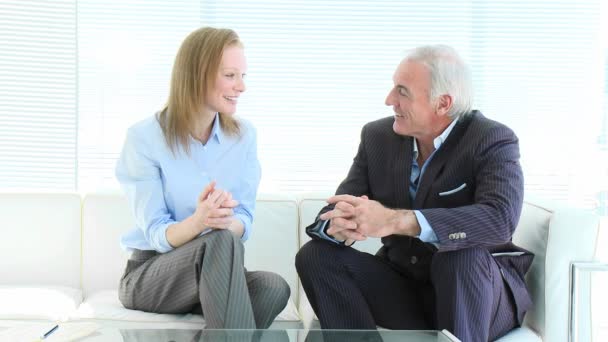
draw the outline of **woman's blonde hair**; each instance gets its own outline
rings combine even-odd
[[[190,154],[189,139],[196,121],[196,117],[205,106],[205,101],[208,91],[213,89],[224,49],[232,45],[243,46],[238,36],[233,30],[208,27],[203,27],[189,34],[183,42],[176,56],[172,72],[169,97],[166,104],[157,117],[169,148],[175,154],[180,144],[186,153]],[[221,129],[228,135],[240,135],[240,124],[230,115],[219,113]]]

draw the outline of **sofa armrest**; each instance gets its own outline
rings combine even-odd
[[[568,303],[570,295],[569,281],[570,277],[570,266],[572,262],[589,262],[594,261],[599,228],[599,218],[593,211],[574,207],[548,200],[526,197],[521,218],[512,240],[518,245],[529,250],[535,254],[532,265],[526,277],[527,286],[532,296],[533,306],[526,314],[524,325],[539,334],[544,340],[553,341],[566,341],[569,328],[569,310]]]
[[[573,342],[591,340],[591,319],[590,314],[591,310],[591,286],[590,275],[594,272],[608,272],[608,264],[596,262],[572,262],[570,270],[570,285],[569,308],[569,326],[568,341]],[[585,330],[581,326],[581,321],[589,323]],[[581,319],[584,314],[586,316]]]

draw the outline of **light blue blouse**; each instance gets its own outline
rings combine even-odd
[[[234,215],[244,223],[243,241],[247,240],[251,233],[256,195],[261,175],[261,170],[257,155],[256,129],[247,121],[240,118],[241,132],[240,136],[228,136],[222,130],[217,113],[210,137],[205,145],[190,137],[190,157],[180,147],[175,155],[170,151],[155,115],[130,127],[119,159],[117,163],[115,173],[128,199],[135,221],[135,226],[121,237],[121,246],[128,251],[133,249],[146,250],[155,250],[161,253],[169,252],[174,248],[167,242],[166,229],[172,224],[183,220],[194,213],[199,195],[209,182],[216,180],[216,188],[231,192],[233,199],[239,201],[239,206],[234,209]]]

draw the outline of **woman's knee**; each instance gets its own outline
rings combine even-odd
[[[267,293],[276,298],[278,302],[286,304],[286,303],[292,293],[288,284],[283,277],[275,273],[271,272],[263,272],[264,276],[260,278],[260,282],[257,286]]]
[[[118,294],[119,300],[125,308],[130,309],[134,309],[132,299],[132,294],[121,284],[119,288],[119,292]]]
[[[221,247],[218,249],[230,250],[234,249],[238,249],[243,250],[244,248],[243,244],[239,237],[231,231],[226,229],[217,229],[198,238],[203,246],[204,245],[212,243],[214,247]]]
[[[278,294],[279,304],[280,307],[281,305],[281,310],[285,307],[291,295],[291,290],[288,283],[281,276],[277,275],[275,276],[278,277],[278,278],[276,282],[276,286]]]
[[[236,235],[231,231],[227,229],[216,229],[202,236],[203,238],[207,235],[221,241],[232,242],[236,240],[236,241],[240,241]]]
[[[288,284],[281,276],[277,274],[271,273],[272,275],[270,280],[268,283],[267,291],[271,292],[274,299],[274,307],[270,310],[272,310],[274,315],[278,315],[286,306],[289,300],[291,293],[290,288]]]

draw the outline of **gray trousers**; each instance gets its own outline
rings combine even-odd
[[[169,329],[165,330],[145,329],[125,329],[120,331],[122,338],[122,342],[172,341],[175,342],[291,342],[287,331],[271,329],[265,330],[243,330],[235,329],[219,330],[213,329],[195,330]]]
[[[228,230],[217,230],[197,238],[167,253],[161,254],[154,251],[145,251],[135,250],[128,261],[119,289],[119,299],[126,308],[149,312],[174,314],[193,313],[200,313],[204,316],[207,329],[267,329],[286,304],[290,295],[289,286],[283,278],[275,273],[259,271],[249,273],[244,267],[244,245],[237,236]]]

